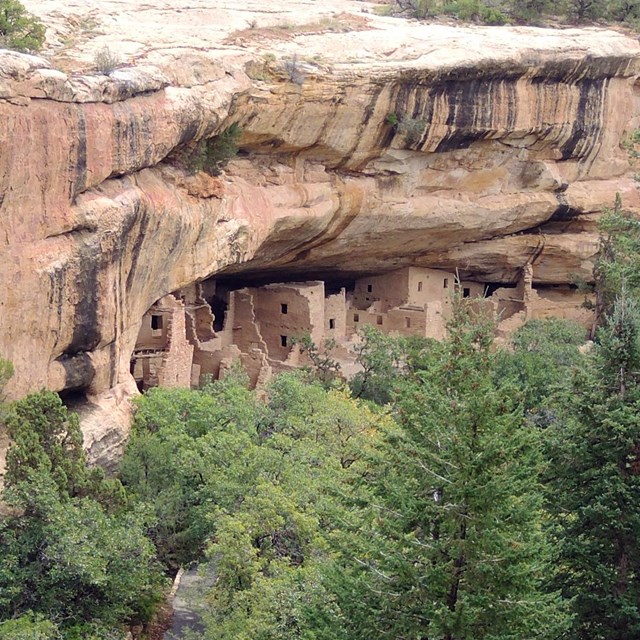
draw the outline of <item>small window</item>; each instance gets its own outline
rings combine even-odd
[[[383,316],[379,315],[377,317],[377,325],[382,325],[383,323]]]
[[[463,298],[467,298],[470,297],[471,293],[470,288],[465,288],[467,287],[463,288]]]
[[[284,303],[281,303],[281,313],[286,315],[288,312],[288,305]]]
[[[373,285],[369,284],[367,286],[367,292],[371,293],[372,291],[372,286]]]
[[[329,329],[335,329],[335,319],[329,319]]]
[[[286,335],[281,335],[280,338],[281,347],[287,347],[288,345],[288,339]]]
[[[410,328],[411,326],[411,321],[410,317],[405,317],[405,326],[406,328]]]
[[[422,292],[422,288],[423,284],[422,281],[419,281],[417,284],[417,290],[418,292]]]
[[[443,288],[447,289],[449,286],[449,280],[448,278],[444,278],[443,283]]]
[[[359,322],[359,314],[354,314],[353,319],[355,323]]]
[[[162,330],[163,326],[163,317],[160,315],[152,315],[151,318],[151,328],[153,331],[157,331]]]

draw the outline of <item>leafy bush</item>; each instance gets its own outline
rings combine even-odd
[[[27,615],[31,612],[59,622],[60,630],[66,639],[112,638],[111,632],[126,622],[137,624],[148,620],[161,597],[164,580],[155,559],[155,549],[145,534],[152,523],[145,508],[128,509],[121,483],[104,479],[103,471],[87,469],[77,417],[69,414],[56,394],[42,391],[16,403],[8,420],[9,432],[14,441],[7,455],[6,487],[1,498],[15,511],[0,522],[0,620]],[[34,618],[33,624],[52,632],[42,620]],[[24,618],[20,624],[29,625],[29,618]]]
[[[404,135],[406,142],[409,146],[413,146],[419,143],[426,127],[426,123],[424,119],[405,116],[403,116],[397,126],[397,130]]]
[[[45,38],[45,26],[38,18],[28,13],[23,5],[17,0],[0,0],[0,46],[25,52],[36,51],[41,48]]]
[[[230,160],[238,154],[238,144],[243,131],[237,123],[233,123],[218,135],[211,138],[203,139],[182,150],[177,156],[179,161],[186,166],[187,171],[192,175],[202,170],[212,176],[219,176]]]
[[[43,618],[44,617],[28,613],[17,618],[0,623],[0,640],[60,640],[61,636],[58,628],[56,624]]]

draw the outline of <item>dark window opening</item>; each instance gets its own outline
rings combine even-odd
[[[449,280],[448,278],[444,278],[443,284],[443,288],[445,288],[445,289],[449,287]]]
[[[354,322],[359,322],[359,314],[354,314],[353,318]]]
[[[367,286],[367,292],[372,292],[372,286],[373,285],[369,284]]]
[[[158,315],[152,315],[151,318],[151,329],[154,331],[162,330],[163,326],[163,320],[162,316]]]
[[[405,326],[406,328],[410,328],[411,326],[411,321],[410,317],[405,317]]]
[[[281,347],[287,347],[288,345],[288,339],[286,335],[281,335],[280,338]]]
[[[417,284],[417,291],[420,292],[422,291],[422,287],[423,285],[422,281],[419,281]]]
[[[287,313],[288,315],[288,305],[284,303],[281,303],[281,313],[286,315]],[[285,344],[284,346],[286,346]]]
[[[335,329],[335,319],[329,319],[329,329]]]
[[[464,289],[463,287],[463,298],[466,298],[470,297],[471,293],[470,288],[465,287]]]
[[[377,323],[378,325],[382,325],[383,323],[383,316],[379,315],[377,317]]]
[[[208,299],[214,318],[213,325],[213,329],[215,332],[222,331],[224,328],[225,315],[227,311],[229,303],[229,292],[221,288],[220,290],[216,290],[215,295],[211,298]]]

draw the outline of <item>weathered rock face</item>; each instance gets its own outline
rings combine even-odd
[[[494,283],[514,281],[523,265],[532,259],[534,283],[563,284],[576,274],[588,278],[597,246],[596,216],[621,192],[626,207],[640,209],[640,201],[622,139],[640,123],[639,43],[612,31],[444,27],[367,16],[371,29],[347,33],[305,33],[265,41],[261,30],[228,37],[231,30],[247,24],[232,8],[174,2],[156,17],[114,25],[105,18],[98,33],[86,35],[64,59],[82,67],[99,46],[121,44],[122,55],[136,59],[136,65],[104,76],[56,72],[45,59],[0,52],[0,273],[5,286],[0,294],[0,355],[13,361],[17,372],[8,390],[14,398],[41,387],[89,393],[90,404],[83,409],[84,423],[103,459],[117,446],[116,425],[126,423],[132,384],[128,365],[143,314],[159,297],[215,273],[284,277],[353,275],[387,270],[410,264],[460,270],[463,276]],[[242,153],[218,180],[202,174],[190,176],[171,158],[190,141],[220,132],[233,121],[243,126]],[[50,24],[51,55],[70,24],[55,2],[26,3]],[[315,11],[361,11],[365,4],[334,0]],[[94,17],[120,15],[126,5],[116,2],[95,5]],[[215,9],[229,17],[226,29],[206,30]],[[297,53],[306,57],[283,67],[278,58]],[[152,29],[175,17],[177,31]],[[262,57],[268,45],[277,60]],[[264,14],[271,25],[279,14]]]

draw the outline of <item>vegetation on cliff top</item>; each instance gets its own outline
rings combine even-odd
[[[41,48],[45,37],[45,26],[39,19],[27,12],[24,6],[17,0],[0,0],[0,48],[4,47],[24,52],[35,51]]]
[[[595,21],[620,22],[636,27],[640,18],[640,1],[636,0],[565,0],[558,2],[547,0],[392,0],[388,6],[390,11],[421,19],[442,15],[452,15],[464,21],[473,21],[491,25],[502,25],[507,23],[524,24],[541,24],[546,16],[550,18],[558,18],[578,24]]]

